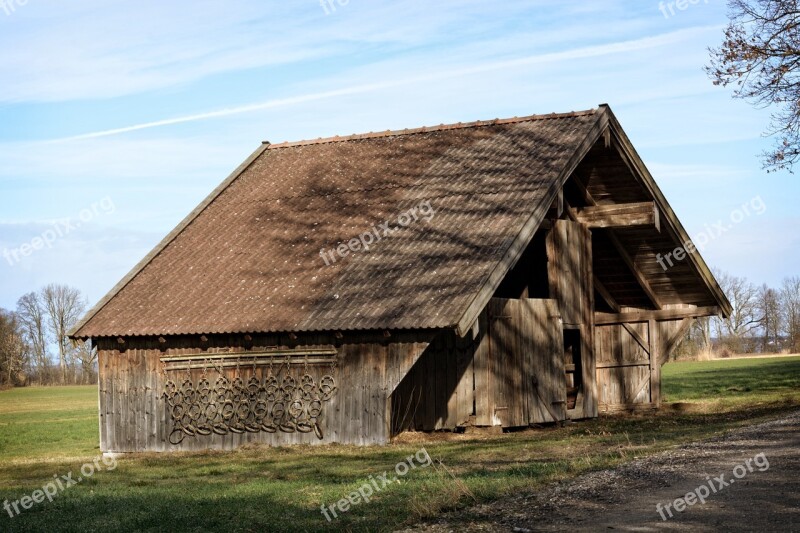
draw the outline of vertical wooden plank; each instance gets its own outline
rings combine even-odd
[[[446,342],[446,360],[444,365],[445,385],[445,394],[443,427],[449,429],[454,429],[459,423],[458,417],[459,403],[459,349],[460,343],[453,332],[448,332],[445,338]]]
[[[108,443],[108,452],[117,452],[116,432],[118,418],[115,414],[117,390],[115,379],[119,362],[117,354],[113,354],[111,349],[108,353],[109,366],[107,372],[108,396],[108,402],[106,414],[106,420]]]
[[[131,349],[126,349],[121,358],[122,363],[120,367],[121,371],[120,387],[121,393],[120,397],[121,409],[121,414],[120,419],[122,430],[122,441],[120,444],[120,451],[127,452],[133,451],[131,448],[131,435],[130,418],[129,414],[131,409],[130,357]]]
[[[507,363],[506,373],[507,389],[508,423],[510,427],[518,427],[523,425],[519,390],[521,385],[522,364],[527,351],[525,345],[527,332],[524,300],[510,300],[506,307],[506,312],[512,318],[509,320],[507,341],[510,353],[505,354]]]
[[[593,281],[594,277],[593,264],[592,240],[591,231],[585,226],[579,227],[582,238],[582,285],[583,289],[582,314],[583,315],[581,356],[583,391],[583,413],[585,417],[598,417],[596,372],[595,337],[594,312],[595,305],[594,296],[595,292]]]
[[[653,405],[657,407],[661,407],[661,368],[660,361],[662,345],[661,344],[660,331],[657,322],[653,320],[648,321],[650,352],[650,400]]]
[[[476,343],[470,333],[466,338],[457,340],[456,345],[457,391],[456,422],[457,426],[465,423],[473,413],[473,397],[474,377],[472,365]]]
[[[108,356],[106,350],[98,349],[98,404],[99,426],[100,452],[109,452],[108,443],[108,417],[107,413],[108,403]]]
[[[489,414],[490,408],[490,402],[489,361],[489,352],[491,321],[488,314],[488,310],[493,305],[491,300],[487,307],[481,315],[482,325],[487,326],[481,330],[487,332],[481,336],[474,355],[475,405],[476,425],[481,426],[487,426],[491,425],[491,419]]]
[[[439,337],[433,342],[432,349],[427,351],[423,356],[423,362],[421,379],[420,394],[421,402],[419,405],[419,409],[422,414],[422,429],[426,431],[433,431],[436,425],[436,378],[435,374],[436,370],[436,357],[439,352]]]

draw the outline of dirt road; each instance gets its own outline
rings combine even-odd
[[[611,530],[634,531],[800,531],[800,412],[795,412],[781,419],[732,431],[724,436],[683,446],[658,455],[634,461],[616,469],[591,473],[535,494],[523,494],[501,501],[475,507],[445,516],[431,523],[418,526],[408,531],[594,531]]]

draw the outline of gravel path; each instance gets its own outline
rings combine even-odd
[[[780,419],[732,431],[723,436],[690,444],[650,457],[633,461],[615,469],[590,473],[570,481],[550,486],[538,493],[520,495],[500,501],[482,505],[406,530],[443,532],[456,531],[597,531],[608,530],[637,531],[800,531],[800,412],[795,412]],[[675,512],[675,500],[686,496],[689,491],[703,497],[705,503],[696,502],[681,512]],[[660,502],[661,515],[656,508]]]

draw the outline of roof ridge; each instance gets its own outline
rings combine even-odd
[[[343,136],[336,136],[314,139],[284,142],[275,144],[271,144],[266,141],[264,143],[269,145],[269,150],[319,144],[390,137],[451,130],[481,127],[504,124],[509,124],[540,120],[582,117],[595,114],[601,108],[595,108],[589,110],[568,112],[564,113],[534,114],[528,116],[478,121],[463,123],[441,124],[437,126],[422,127],[410,129],[394,130],[389,130],[381,132],[373,132]]]

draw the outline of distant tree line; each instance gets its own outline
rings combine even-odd
[[[734,308],[729,318],[708,317],[697,319],[675,356],[692,356],[712,354],[724,355],[731,353],[800,353],[800,276],[785,278],[779,287],[771,287],[766,284],[756,286],[745,278],[715,271],[716,278]]]
[[[65,285],[51,284],[38,291],[25,294],[19,299],[15,310],[11,311],[0,308],[0,385],[10,386],[95,383],[97,378],[96,362],[98,354],[89,342],[73,342],[67,338],[67,333],[77,322],[86,310],[88,302],[79,290]]]
[[[67,338],[67,333],[77,322],[87,309],[87,301],[78,289],[63,285],[51,284],[40,290],[23,295],[18,301],[14,312],[0,308],[0,386],[48,385],[55,384],[88,384],[97,382],[97,352],[90,342],[73,342]],[[697,319],[676,352],[674,357],[694,357],[711,354],[800,352],[800,276],[785,278],[780,287],[756,286],[745,278],[715,271],[716,278],[734,308],[729,318],[708,317]]]

